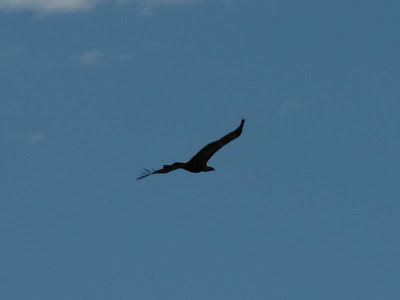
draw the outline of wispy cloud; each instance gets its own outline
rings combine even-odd
[[[8,11],[25,10],[36,11],[45,13],[58,12],[63,12],[80,11],[89,10],[95,7],[99,3],[105,0],[0,0],[0,9]]]
[[[3,114],[7,114],[12,112],[18,109],[18,104],[16,100],[8,100],[0,102],[0,115]]]
[[[227,7],[229,7],[231,5],[232,1],[233,0],[221,0],[223,4]]]
[[[94,49],[92,50],[86,51],[78,55],[74,56],[71,57],[70,60],[73,61],[86,65],[90,65],[98,63],[115,63],[124,62],[128,60],[132,59],[136,56],[132,53],[117,53],[115,54],[109,53],[103,50],[98,49]]]
[[[34,133],[30,135],[26,138],[26,142],[30,144],[35,144],[43,142],[45,139],[45,137],[43,133],[37,132],[39,133]]]
[[[131,53],[124,53],[120,54],[110,55],[109,58],[111,61],[118,62],[124,62],[133,59],[135,56],[135,54]]]
[[[140,11],[142,15],[153,15],[155,9],[159,7],[167,6],[180,5],[185,5],[202,2],[205,0],[121,0],[124,2],[137,2],[140,6]]]
[[[157,7],[179,5],[186,5],[188,4],[205,2],[205,0],[0,0],[0,10],[7,11],[19,11],[23,10],[39,12],[40,13],[47,14],[59,12],[64,13],[82,11],[86,11],[94,9],[98,4],[107,2],[110,3],[122,4],[133,3],[138,5],[141,13],[145,15],[151,15]],[[232,0],[219,0],[228,5]]]
[[[20,58],[23,52],[23,47],[21,46],[13,45],[9,46],[11,45],[7,46],[4,46],[0,47],[0,63],[8,63],[13,62],[19,58]]]
[[[148,42],[144,43],[144,45],[143,46],[147,48],[159,48],[161,47],[161,43],[156,41],[151,41],[153,42]]]
[[[101,50],[89,50],[91,51],[87,51],[77,56],[72,57],[72,60],[74,60],[86,65],[94,64],[94,63],[98,62],[105,56],[105,52]]]
[[[294,101],[285,101],[281,103],[277,111],[278,115],[282,117],[286,117],[295,112],[301,110],[304,106],[304,104],[300,102]]]

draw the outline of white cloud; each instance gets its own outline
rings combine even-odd
[[[279,116],[284,117],[285,117],[303,108],[304,106],[304,104],[300,102],[292,101],[286,101],[282,103],[281,103],[277,111]]]
[[[16,11],[23,10],[34,11],[46,14],[50,13],[59,12],[87,11],[95,8],[98,4],[106,2],[117,3],[134,3],[139,5],[142,14],[146,14],[151,15],[156,7],[178,5],[184,5],[199,2],[203,2],[206,0],[0,0],[0,10],[9,11]],[[231,0],[219,0],[225,3]]]
[[[144,43],[144,45],[143,46],[147,48],[158,48],[162,46],[160,42],[154,41],[152,42],[148,42]]]
[[[132,53],[124,53],[110,54],[105,51],[98,49],[93,49],[95,50],[90,50],[82,53],[82,54],[75,56],[71,57],[70,60],[78,62],[85,65],[89,65],[99,63],[118,63],[133,59],[136,56]]]
[[[34,144],[42,142],[45,140],[45,137],[43,133],[35,133],[31,134],[31,135],[27,137],[26,141],[30,144]]]
[[[224,5],[228,7],[231,5],[232,1],[233,0],[221,0]]]
[[[121,53],[123,54],[110,55],[109,58],[114,61],[117,62],[124,62],[132,59],[136,56],[134,54],[128,53]]]
[[[101,50],[90,50],[72,58],[74,60],[76,60],[81,63],[87,65],[92,64],[97,62],[105,56],[105,52]]]
[[[105,0],[0,0],[0,9],[5,10],[11,11],[16,10],[26,10],[37,11],[45,13],[58,12],[66,12],[88,10],[93,8],[99,3]]]
[[[23,51],[23,47],[22,46],[18,46],[14,45],[12,46],[4,46],[0,48],[0,62],[5,62],[10,63],[8,62],[13,62],[21,57]]]
[[[8,47],[4,47],[0,48],[0,57],[6,57],[12,55],[20,54],[22,51],[22,46],[6,46]]]
[[[142,15],[152,15],[154,11],[157,7],[167,6],[178,5],[185,5],[200,2],[203,0],[121,0],[124,2],[135,2],[139,3]]]
[[[16,100],[10,100],[6,101],[0,102],[0,114],[5,114],[10,113],[18,109],[18,104]]]

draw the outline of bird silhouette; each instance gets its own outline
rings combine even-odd
[[[144,169],[140,176],[137,177],[137,181],[151,175],[156,174],[164,174],[179,169],[183,169],[190,172],[194,173],[214,171],[215,169],[207,165],[208,160],[219,150],[224,146],[241,135],[243,127],[245,121],[243,118],[238,128],[223,137],[222,138],[207,145],[203,148],[187,162],[176,162],[171,165],[164,165],[162,169],[157,170],[151,169]]]

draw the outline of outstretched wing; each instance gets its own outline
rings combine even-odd
[[[207,145],[203,148],[187,163],[191,163],[195,164],[200,163],[205,163],[220,149],[227,144],[241,135],[243,127],[245,121],[243,118],[240,125],[237,129],[218,140]]]
[[[141,174],[141,175],[137,177],[137,180],[139,180],[151,175],[156,174],[164,174],[173,171],[177,169],[182,168],[182,163],[175,163],[171,165],[164,165],[162,169],[157,170],[151,169],[152,170],[147,169],[144,169]]]

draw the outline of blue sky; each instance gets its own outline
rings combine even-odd
[[[400,264],[399,166],[400,6],[397,1],[258,1],[164,0],[118,1],[76,0],[0,0],[0,152],[2,159],[0,175],[0,295],[2,299],[393,299],[399,296]],[[246,120],[242,136],[218,152],[209,162],[216,172],[193,174],[181,170],[135,181],[142,168],[158,168],[165,164],[188,160],[203,146],[236,128],[243,116]]]

